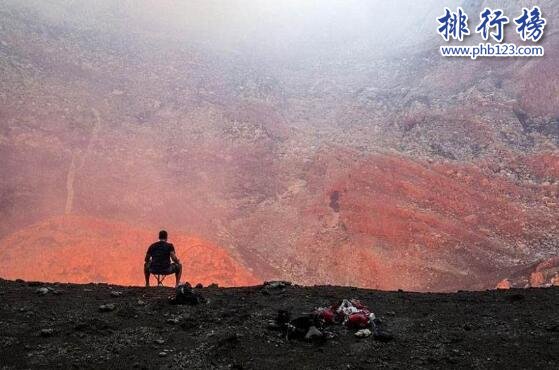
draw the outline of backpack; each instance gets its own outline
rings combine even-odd
[[[182,285],[177,286],[175,292],[175,297],[170,297],[169,300],[171,304],[182,305],[195,305],[201,303],[205,303],[205,299],[198,293],[193,290],[190,285],[184,284],[180,284]]]

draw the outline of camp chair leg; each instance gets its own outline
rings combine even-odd
[[[164,278],[165,280],[166,275],[158,274],[153,274],[155,277],[157,282],[157,286],[160,287],[164,286],[163,284]]]

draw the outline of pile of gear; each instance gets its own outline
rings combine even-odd
[[[175,293],[175,297],[169,297],[168,299],[170,304],[177,305],[196,305],[200,303],[205,303],[206,301],[203,296],[199,293],[193,290],[189,283],[185,283],[176,287]]]
[[[345,299],[329,307],[323,307],[315,309],[312,313],[303,315],[292,320],[287,310],[280,310],[275,321],[269,325],[271,328],[280,330],[285,333],[287,339],[304,339],[313,341],[330,339],[335,337],[336,335],[328,330],[329,326],[340,324],[350,329],[357,329],[355,336],[360,338],[364,338],[372,335],[374,339],[381,341],[389,341],[394,338],[389,332],[383,329],[381,321],[364,305],[359,300],[353,299]]]

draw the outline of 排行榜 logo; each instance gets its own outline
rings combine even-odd
[[[436,19],[438,23],[437,32],[446,42],[455,40],[461,42],[472,35],[469,22],[472,22],[472,32],[478,34],[484,42],[477,45],[465,45],[461,46],[451,45],[440,46],[441,55],[449,57],[469,57],[473,59],[480,57],[498,57],[515,56],[519,57],[532,56],[544,56],[544,46],[533,45],[542,39],[547,21],[543,16],[538,5],[531,8],[522,8],[520,14],[508,15],[501,9],[493,9],[486,7],[480,12],[477,20],[468,17],[463,8],[459,7],[454,11],[445,6],[443,14]],[[528,44],[503,43],[506,27],[513,27],[520,41]],[[486,41],[494,41],[494,44]]]

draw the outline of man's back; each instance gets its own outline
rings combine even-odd
[[[171,259],[171,253],[175,251],[173,244],[167,242],[163,240],[160,240],[150,246],[147,253],[151,258],[150,266],[150,270],[155,271],[165,271],[169,269],[171,264],[170,257]]]
[[[159,241],[153,244],[148,248],[144,262],[144,274],[146,287],[149,287],[150,274],[165,275],[175,274],[177,287],[179,284],[182,271],[182,266],[175,252],[173,244],[167,242],[168,234],[164,229],[159,232]],[[158,284],[161,284],[160,277],[158,277]]]

